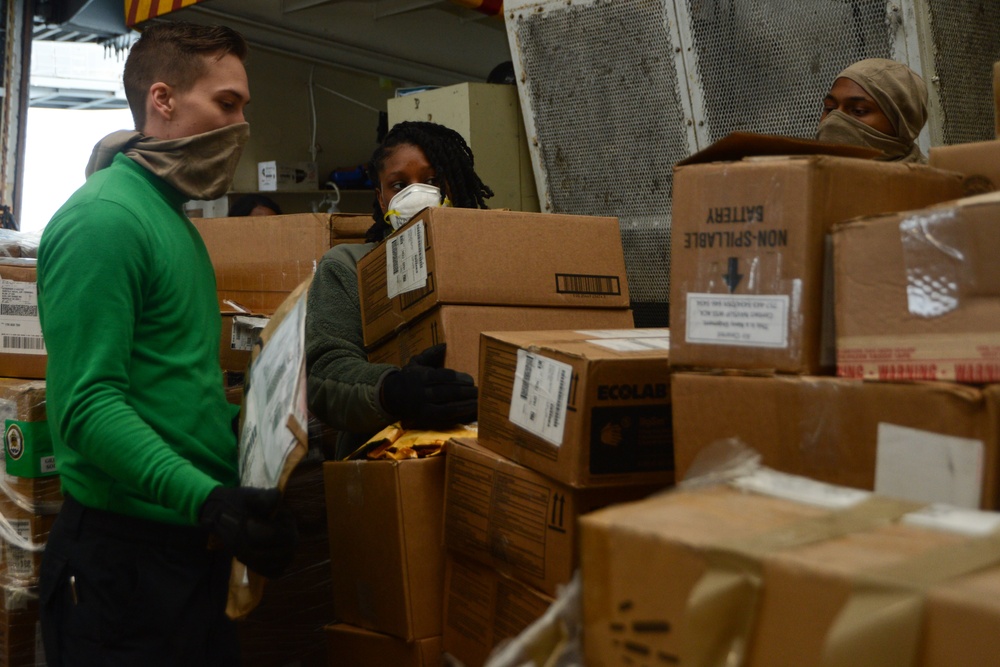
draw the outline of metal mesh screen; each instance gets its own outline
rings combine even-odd
[[[685,0],[690,16],[697,72],[705,92],[704,117],[712,142],[738,130],[812,138],[822,109],[822,100],[837,74],[846,66],[865,57],[892,58],[885,0]]]
[[[666,8],[672,1],[627,2],[600,0],[596,4],[569,6],[529,13],[520,18],[513,30],[520,48],[518,55],[532,102],[540,161],[547,176],[549,200],[555,212],[619,217],[632,300],[639,304],[660,304],[662,314],[639,306],[655,324],[665,325],[669,286],[670,208],[673,164],[691,153],[679,94],[674,52],[666,21]]]
[[[952,144],[995,139],[992,87],[992,64],[1000,59],[1000,3],[996,0],[926,0],[931,26],[931,47],[942,116],[942,142]]]

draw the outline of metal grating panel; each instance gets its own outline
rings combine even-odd
[[[935,83],[942,117],[940,143],[951,144],[989,140],[995,138],[992,86],[992,64],[1000,59],[1000,3],[996,0],[926,0],[930,26],[930,46],[933,56],[934,77],[930,83]]]
[[[704,92],[704,117],[710,141],[716,141],[737,130],[813,138],[821,111],[823,98],[837,73],[852,62],[869,57],[893,57],[885,0],[685,0],[694,49],[696,71]]]
[[[619,217],[632,299],[638,302],[666,304],[668,300],[671,181],[672,165],[692,152],[678,85],[673,43],[667,24],[667,5],[672,9],[672,0],[638,2],[601,1],[574,5],[562,2],[549,11],[537,10],[516,16],[513,30],[520,52],[515,52],[532,105],[534,133],[548,188],[540,194],[555,212]]]

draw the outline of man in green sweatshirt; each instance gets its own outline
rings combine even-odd
[[[228,28],[160,22],[148,28],[132,48],[125,65],[123,84],[138,132],[116,132],[96,145],[85,183],[55,215],[43,233],[37,262],[40,315],[48,354],[47,409],[65,501],[49,537],[42,564],[40,594],[42,630],[48,665],[239,665],[239,651],[234,624],[224,615],[232,556],[266,576],[276,576],[291,560],[297,536],[293,519],[279,504],[278,490],[239,488],[234,407],[225,402],[218,352],[221,325],[213,269],[203,242],[181,207],[189,199],[215,199],[227,191],[249,130],[242,111],[251,98],[243,62],[247,48],[242,36]]]

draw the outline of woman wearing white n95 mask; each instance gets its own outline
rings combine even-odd
[[[906,65],[892,60],[873,58],[854,63],[839,74],[823,101],[823,110],[817,130],[816,138],[822,141],[870,147],[883,151],[883,156],[877,159],[888,161],[927,162],[915,142],[927,119],[927,89],[922,79]]]
[[[387,236],[427,206],[453,206],[463,208],[486,208],[484,201],[494,194],[476,175],[472,152],[460,134],[439,124],[424,122],[406,122],[394,125],[373,155],[367,171],[375,186],[374,223],[366,234],[366,244],[340,244],[323,255],[309,290],[305,336],[309,408],[317,418],[340,431],[337,447],[337,458],[345,457],[382,428],[398,420],[414,428],[444,428],[476,420],[476,389],[469,375],[441,367],[444,349],[432,348],[418,355],[402,368],[393,365],[369,363],[364,349],[357,281],[357,262]]]

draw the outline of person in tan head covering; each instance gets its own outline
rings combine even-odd
[[[927,119],[927,88],[921,77],[904,64],[887,59],[873,58],[854,63],[839,74],[824,99],[822,114],[815,138],[822,141],[871,147],[882,151],[885,155],[879,159],[889,161],[920,162],[926,161],[915,142]]]

